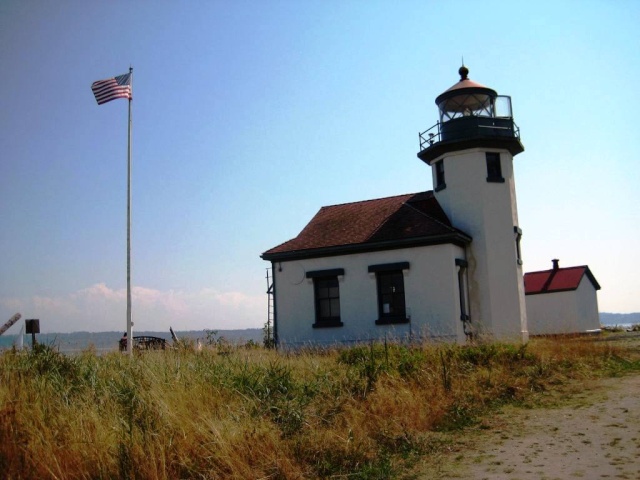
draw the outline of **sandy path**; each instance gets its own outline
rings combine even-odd
[[[425,470],[432,471],[419,479],[530,480],[600,479],[640,479],[640,375],[635,375],[600,380],[570,396],[569,401],[562,401],[560,407],[549,407],[527,410],[509,407],[484,423],[483,427],[470,431],[451,453],[441,458],[438,467]]]

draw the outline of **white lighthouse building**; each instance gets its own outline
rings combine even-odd
[[[384,339],[424,339],[462,343],[475,339],[528,340],[520,241],[512,157],[524,151],[511,112],[511,99],[468,79],[468,69],[464,66],[459,69],[460,81],[436,98],[440,118],[436,125],[420,135],[419,158],[431,167],[434,190],[323,207],[296,237],[263,253],[262,258],[271,262],[274,341],[282,347],[356,342]]]
[[[453,225],[469,234],[473,239],[466,251],[468,268],[470,312],[478,335],[487,334],[500,339],[528,339],[525,299],[520,242],[522,231],[519,227],[513,164],[513,157],[525,150],[519,139],[519,132],[513,120],[510,97],[498,95],[495,91],[469,79],[467,67],[463,66],[459,69],[460,81],[436,98],[440,119],[437,125],[421,135],[421,148],[418,157],[431,166],[435,197]]]

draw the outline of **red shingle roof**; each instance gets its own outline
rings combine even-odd
[[[549,270],[525,273],[524,277],[525,293],[527,295],[556,292],[576,290],[585,275],[590,280],[596,290],[600,290],[600,286],[587,266],[577,266],[575,267],[559,268]]]
[[[319,249],[326,249],[348,246],[371,246],[382,243],[409,241],[413,239],[431,239],[435,241],[447,237],[451,242],[454,236],[458,243],[469,243],[470,237],[453,227],[435,198],[432,191],[425,192],[323,207],[319,211],[297,237],[267,251],[261,256],[267,260],[272,260],[285,254],[289,255]],[[322,252],[318,250],[318,256],[322,256]]]

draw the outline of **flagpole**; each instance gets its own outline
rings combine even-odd
[[[132,161],[131,157],[132,149],[132,92],[129,98],[128,119],[128,156],[127,171],[128,175],[127,182],[127,353],[132,356],[133,348],[133,332],[131,290],[131,165]],[[132,74],[133,70],[131,66],[129,70],[130,76],[131,93],[132,89],[133,78]]]

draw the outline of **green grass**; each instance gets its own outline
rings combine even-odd
[[[27,353],[7,351],[0,355],[0,471],[6,479],[54,478],[69,479],[133,478],[148,479],[199,478],[247,479],[342,478],[368,479],[403,478],[423,455],[437,455],[447,446],[437,432],[453,432],[474,424],[500,405],[534,401],[541,392],[562,388],[570,381],[640,371],[637,349],[592,339],[536,339],[525,345],[489,344],[472,346],[372,344],[342,349],[278,353],[253,346],[213,348],[198,352],[186,346],[176,350],[139,354],[132,358],[116,353],[98,357],[91,350],[76,356],[66,356],[45,345]]]

